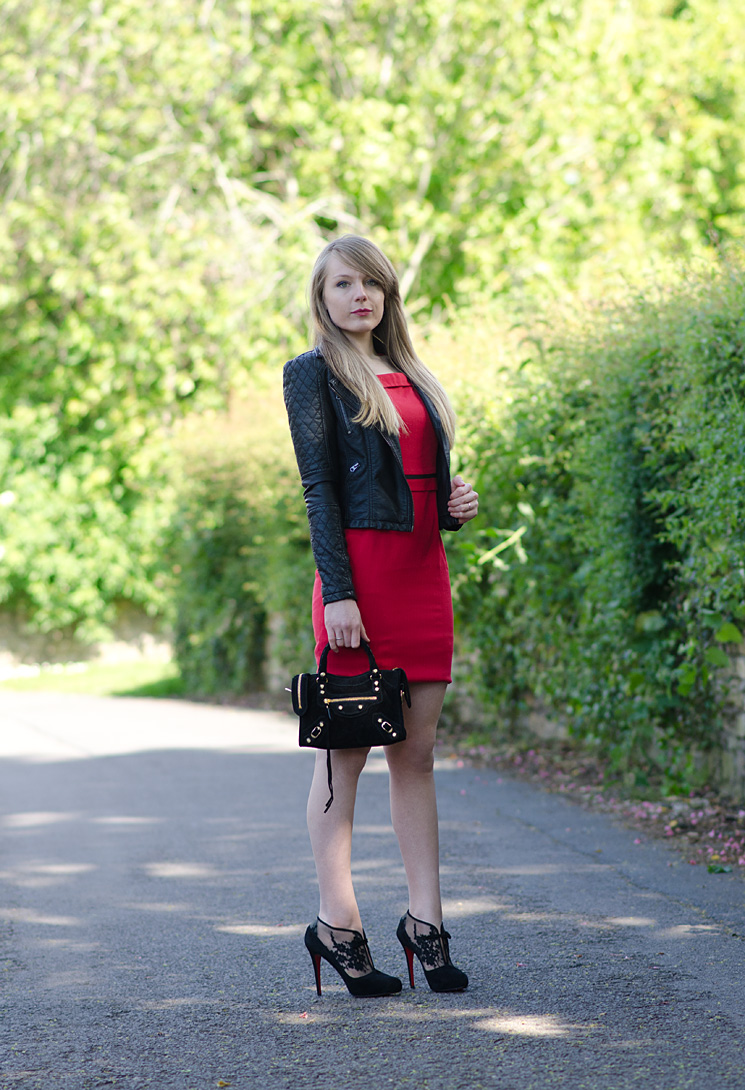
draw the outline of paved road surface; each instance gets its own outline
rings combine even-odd
[[[385,999],[354,1000],[324,965],[324,996],[317,1000],[302,934],[315,906],[314,869],[303,826],[311,756],[294,748],[294,721],[280,715],[171,702],[0,692],[0,809],[2,829],[0,912],[0,1086],[28,1090],[274,1088],[340,1090],[349,1088],[570,1090],[742,1090],[745,1085],[745,885],[735,876],[714,876],[687,864],[660,843],[635,843],[636,834],[533,788],[443,759],[438,768],[446,913],[456,958],[472,976],[472,988],[460,995],[438,996],[421,986]],[[374,756],[361,782],[354,870],[377,965],[403,975],[404,959],[393,932],[406,903],[402,870],[388,816],[385,765]]]

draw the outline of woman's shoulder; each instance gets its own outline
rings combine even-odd
[[[298,372],[320,372],[326,370],[326,364],[320,349],[316,347],[305,352],[286,362],[283,368],[285,376],[292,375]]]
[[[316,410],[319,398],[323,401],[328,398],[329,392],[327,387],[328,369],[320,351],[314,348],[299,355],[288,361],[283,367],[283,391],[286,405],[294,411]]]

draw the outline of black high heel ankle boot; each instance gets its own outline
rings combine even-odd
[[[308,926],[304,941],[313,962],[317,993],[321,996],[320,962],[323,958],[336,970],[353,996],[361,997],[385,996],[399,993],[402,989],[402,980],[375,969],[365,934],[349,929],[333,927],[319,918],[316,923]],[[318,936],[318,923],[327,929],[333,948],[329,948]]]
[[[468,985],[468,977],[464,972],[452,964],[449,952],[449,933],[444,929],[415,918],[408,912],[401,918],[397,930],[397,936],[405,952],[411,989],[415,988],[413,965],[414,954],[419,959],[430,989],[436,992],[452,992],[464,990]]]

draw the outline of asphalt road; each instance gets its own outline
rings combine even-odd
[[[28,1090],[274,1088],[463,1088],[609,1090],[742,1090],[745,1086],[745,884],[734,875],[710,875],[657,842],[635,843],[639,835],[538,789],[444,759],[438,765],[446,919],[455,960],[469,972],[473,985],[459,996],[430,994],[422,977],[398,997],[356,1001],[324,964],[324,996],[317,1000],[302,933],[316,910],[314,871],[303,821],[312,756],[295,748],[295,721],[280,715],[175,702],[0,692],[0,807],[2,834],[0,910],[0,1086]],[[405,962],[393,932],[406,903],[402,868],[389,819],[384,761],[375,755],[361,780],[354,873],[377,966],[404,977]]]

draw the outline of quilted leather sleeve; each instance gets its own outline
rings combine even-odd
[[[353,584],[338,496],[338,458],[335,429],[335,416],[331,406],[325,364],[316,352],[307,352],[288,362],[284,367],[283,380],[284,394],[293,444],[303,486],[310,529],[311,547],[322,584],[324,604],[344,599],[356,597]]]

